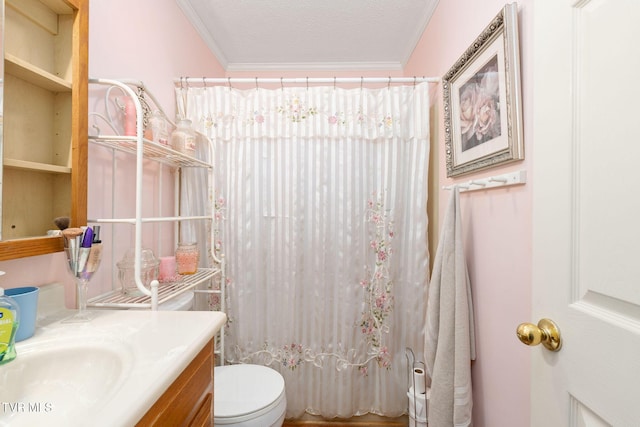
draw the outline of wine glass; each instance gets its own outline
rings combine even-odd
[[[86,309],[87,301],[88,284],[92,277],[99,267],[101,260],[102,248],[100,243],[92,244],[91,239],[92,232],[79,230],[83,233],[79,235],[74,235],[70,233],[63,233],[65,240],[65,252],[69,269],[76,282],[78,299],[78,312],[70,318],[64,321],[66,323],[91,321],[92,317]]]

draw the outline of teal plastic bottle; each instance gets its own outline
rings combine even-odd
[[[4,294],[4,288],[0,288],[0,365],[7,363],[16,358],[15,341],[15,335],[19,325],[20,311],[19,307],[14,299]]]

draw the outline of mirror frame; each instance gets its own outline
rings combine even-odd
[[[71,219],[70,226],[75,227],[87,224],[87,193],[88,171],[88,28],[89,16],[88,12],[89,0],[65,0],[74,10],[73,37],[73,52],[72,77],[73,81],[72,104],[72,155],[71,190],[72,194]],[[63,238],[59,236],[45,236],[22,239],[0,241],[0,261],[8,260],[60,252],[64,250]],[[4,4],[2,4],[2,34],[4,39]],[[4,74],[4,62],[2,68],[2,77]],[[2,56],[4,61],[4,48]]]

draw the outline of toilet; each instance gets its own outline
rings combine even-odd
[[[247,364],[218,366],[214,368],[214,425],[219,425],[239,427],[281,427],[284,421],[286,410],[286,400],[284,379],[280,373],[266,366]]]
[[[233,427],[279,427],[283,424],[286,412],[286,400],[284,379],[280,373],[266,366],[247,364],[218,366],[214,368],[214,425],[221,425]],[[160,305],[157,310],[164,311],[188,311],[193,309],[194,299],[194,292],[186,292]]]

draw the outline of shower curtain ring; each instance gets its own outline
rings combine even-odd
[[[283,92],[284,90],[283,77],[280,78],[281,86],[281,91]]]
[[[387,89],[390,90],[391,82],[392,78],[391,80],[391,76],[389,76],[388,79],[388,84]]]
[[[228,77],[228,86],[229,90],[232,90],[231,79],[231,77]]]
[[[306,80],[306,89],[308,92],[309,86],[309,78],[307,75]]]
[[[255,77],[255,84],[256,90],[260,89],[258,87],[258,77]]]
[[[206,80],[204,76],[202,78],[203,84],[203,86],[206,90],[207,85],[206,87]]]

